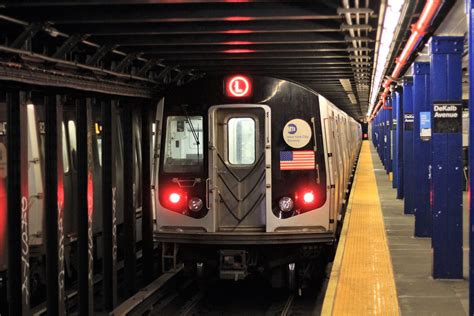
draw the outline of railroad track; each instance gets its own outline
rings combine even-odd
[[[171,285],[181,273],[184,266],[180,265],[175,269],[164,273],[154,281],[139,291],[134,295],[125,301],[112,311],[109,315],[142,315],[152,313],[163,308],[168,304],[172,302],[177,295]]]

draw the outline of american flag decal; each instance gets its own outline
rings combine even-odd
[[[280,151],[280,170],[315,170],[315,155],[314,151],[307,150],[305,151]]]

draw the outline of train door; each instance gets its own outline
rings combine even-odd
[[[266,211],[271,205],[270,183],[271,175],[269,159],[270,159],[270,112],[268,107],[259,105],[212,106],[209,111],[210,143],[209,166],[210,180],[212,185],[210,206],[215,215],[216,231],[264,231],[266,222]]]
[[[328,107],[327,112],[328,117],[324,119],[324,124],[328,156],[328,160],[331,192],[330,195],[330,208],[332,213],[332,217],[335,218],[338,213],[339,198],[339,173],[337,161],[337,148],[335,135],[334,128],[334,113],[331,108]]]
[[[339,214],[341,209],[343,200],[345,188],[344,187],[345,177],[345,173],[343,161],[343,153],[342,144],[343,140],[342,133],[338,132],[338,133],[334,132],[335,142],[335,155],[338,167],[338,183],[339,187],[338,194],[338,203],[337,205]],[[340,131],[341,123],[340,117],[337,113],[334,119],[333,124],[334,130]]]
[[[28,240],[30,246],[38,246],[42,244],[43,220],[43,202],[42,198],[44,193],[43,188],[43,169],[42,164],[44,161],[42,157],[44,153],[44,136],[45,132],[44,121],[42,118],[44,110],[44,106],[35,104],[30,102],[26,105],[27,113],[28,135],[28,159],[29,163],[28,170],[28,188],[29,192],[28,209],[28,224],[29,236]]]

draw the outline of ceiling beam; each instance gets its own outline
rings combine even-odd
[[[239,22],[200,22],[178,23],[135,23],[131,24],[119,23],[95,24],[65,24],[60,27],[65,32],[74,32],[79,28],[81,32],[96,36],[115,35],[140,35],[144,34],[153,35],[203,34],[236,34],[259,33],[336,33],[341,32],[337,22],[329,21],[313,21],[309,20],[291,21],[280,21],[246,21],[245,23]]]
[[[230,47],[221,47],[214,45],[197,45],[186,47],[169,45],[171,46],[126,46],[121,49],[128,52],[139,51],[148,54],[170,54],[174,55],[181,54],[187,54],[202,53],[206,54],[219,53],[231,54],[244,53],[283,53],[306,52],[348,52],[347,45],[344,43],[339,43],[337,44],[294,44],[290,46],[282,44],[250,45],[233,45]]]
[[[243,0],[112,0],[114,1],[106,0],[55,0],[31,0],[27,1],[7,0],[2,3],[8,7],[43,7],[66,6],[73,6],[75,7],[80,6],[121,5],[133,4],[137,5],[142,4],[187,4],[210,3],[241,3]],[[245,0],[245,2],[262,3],[274,2],[274,0]],[[307,0],[291,0],[294,2],[307,2]]]
[[[102,43],[106,43],[117,44],[121,46],[173,46],[177,45],[181,46],[222,45],[232,46],[237,45],[290,44],[346,44],[345,38],[339,34],[336,36],[325,36],[315,33],[303,33],[295,35],[282,33],[283,34],[269,33],[271,34],[255,33],[253,34],[209,34],[197,35],[193,34],[171,35],[145,35],[137,36],[119,35],[100,37],[98,41]]]
[[[320,55],[312,53],[283,53],[285,54],[277,53],[263,53],[259,54],[193,54],[185,55],[186,54],[177,55],[147,54],[147,56],[161,57],[162,58],[169,61],[172,60],[213,60],[221,62],[227,60],[252,60],[275,59],[286,59],[290,58],[307,59],[340,59],[348,61],[349,60],[349,56],[342,54],[338,55],[332,54],[320,54]]]
[[[42,21],[47,20],[59,24],[73,24],[82,23],[86,24],[111,23],[136,23],[159,22],[190,22],[223,21],[240,22],[266,20],[272,21],[277,20],[341,20],[340,16],[333,9],[320,5],[316,6],[312,3],[305,3],[296,5],[279,3],[274,3],[270,6],[264,3],[200,3],[192,6],[192,11],[189,6],[172,4],[151,5],[129,5],[115,6],[105,5],[101,6],[51,7],[28,7],[14,8],[6,6],[5,14],[20,17],[27,17],[34,21]]]

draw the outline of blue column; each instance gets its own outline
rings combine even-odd
[[[430,93],[430,64],[426,62],[415,62],[413,66],[413,105],[415,117],[414,118],[414,168],[415,178],[414,185],[416,190],[414,202],[415,224],[415,237],[431,237],[432,231],[432,218],[430,204],[430,185],[429,170],[431,162],[431,140],[423,137],[422,132],[426,132],[426,129],[422,129],[420,125],[425,123],[431,116]]]
[[[463,256],[462,245],[462,184],[463,180],[462,167],[462,58],[464,37],[443,37],[433,36],[430,44],[431,72],[432,128],[432,168],[431,175],[433,227],[432,237],[433,253],[433,278],[440,278],[459,279],[463,277],[462,260]]]
[[[380,124],[381,124],[380,128],[380,132],[381,136],[380,139],[381,144],[380,149],[380,158],[385,169],[386,168],[385,163],[386,134],[385,133],[385,120],[386,110],[382,107],[381,111],[380,112]]]
[[[384,166],[385,161],[384,160],[384,148],[385,144],[384,137],[384,112],[383,108],[382,108],[379,115],[379,156],[382,163]]]
[[[389,101],[389,102],[387,106],[387,113],[385,116],[385,123],[387,127],[386,129],[387,137],[387,148],[386,157],[387,173],[393,172],[392,171],[392,99],[388,97]]]
[[[402,84],[403,90],[402,103],[403,101],[403,168],[404,196],[404,214],[414,214],[414,210],[415,188],[414,184],[415,178],[414,172],[413,141],[414,116],[413,109],[413,96],[412,91],[413,85],[413,81],[411,77],[405,77]]]
[[[397,187],[398,175],[398,157],[397,159],[398,152],[398,148],[396,138],[396,131],[397,125],[396,116],[398,104],[397,105],[397,100],[395,96],[395,92],[392,92],[391,99],[392,106],[391,115],[391,136],[392,152],[391,150],[392,156],[392,171],[393,175],[392,180],[392,188],[396,188]]]
[[[395,140],[396,148],[396,168],[397,172],[396,183],[395,185],[397,189],[397,199],[404,199],[403,172],[403,150],[404,152],[403,143],[403,109],[402,94],[401,89],[395,90],[395,95],[396,111],[395,120],[396,124],[395,133],[396,142]]]
[[[468,7],[467,15],[468,14],[468,50],[469,61],[468,65],[469,73],[469,78],[474,78],[474,0],[470,0],[465,2]],[[468,156],[469,166],[468,164],[469,179],[474,179],[474,164],[472,163],[474,160],[474,98],[470,97],[468,102],[469,114],[469,133]],[[471,316],[474,312],[474,282],[470,281],[469,284],[469,313]],[[469,280],[474,280],[474,253],[470,246],[469,255]],[[470,216],[469,221],[469,245],[474,245],[474,216]],[[468,195],[469,193],[469,214],[474,214],[474,209],[472,201],[474,201],[474,193],[469,184]],[[474,97],[474,80],[469,80],[469,95]]]
[[[391,172],[392,171],[391,152],[391,99],[387,97],[387,101],[386,106],[384,109],[385,114],[384,117],[384,122],[385,126],[384,130],[385,136],[384,141],[385,139],[385,150],[384,155],[385,167],[387,174]]]

